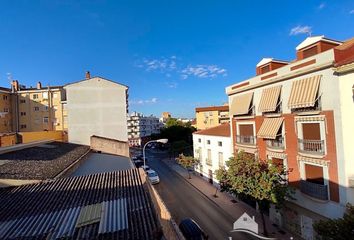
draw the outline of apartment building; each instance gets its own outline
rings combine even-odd
[[[162,123],[166,123],[169,118],[171,118],[171,116],[172,116],[170,112],[162,112],[160,120]]]
[[[226,92],[229,98],[231,132],[234,152],[244,151],[263,161],[269,160],[286,168],[288,172],[288,181],[290,185],[296,188],[295,201],[289,201],[282,214],[273,208],[270,211],[270,218],[275,222],[291,230],[306,239],[313,239],[314,233],[312,226],[313,222],[325,218],[334,218],[343,217],[346,202],[354,204],[353,179],[354,173],[352,160],[354,155],[351,138],[354,131],[352,120],[354,116],[353,93],[354,80],[353,76],[354,46],[354,38],[344,43],[321,36],[309,37],[296,47],[296,60],[290,62],[266,58],[259,62],[256,67],[256,76],[227,87]]]
[[[100,77],[91,77],[89,72],[87,72],[84,80],[68,84],[64,86],[66,94],[66,100],[64,103],[64,113],[67,114],[64,122],[68,129],[68,139],[70,143],[74,143],[86,145],[90,145],[90,137],[94,135],[107,138],[128,142],[127,129],[127,116],[128,106],[127,102],[128,96],[128,87],[110,80]]]
[[[63,110],[62,101],[65,96],[64,91],[62,86],[51,86],[43,87],[39,81],[36,87],[31,87],[29,88],[19,84],[20,83],[16,80],[12,82],[13,114],[13,131],[18,132],[50,131],[64,130],[63,117]]]
[[[127,116],[128,133],[129,145],[132,146],[143,146],[149,139],[150,141],[150,136],[154,134],[159,134],[162,127],[164,126],[162,122],[160,122],[158,118],[154,116],[145,116],[140,113],[134,112]]]
[[[229,122],[229,108],[228,104],[223,106],[199,107],[195,109],[196,113],[196,128],[199,130],[205,129],[217,126],[223,123],[225,123]]]
[[[0,87],[0,133],[7,133],[12,132],[12,110],[11,106],[12,102],[11,95],[11,89]]]
[[[199,174],[205,178],[211,183],[218,183],[218,180],[216,178],[215,171],[224,166],[226,161],[233,156],[233,150],[229,123],[225,123],[218,126],[195,132],[194,131],[193,135],[194,157],[199,159],[199,164],[194,168]]]

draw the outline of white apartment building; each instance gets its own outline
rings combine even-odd
[[[91,78],[88,72],[85,80],[65,85],[67,101],[66,101],[68,116],[68,142],[86,145],[90,145],[90,138],[92,135],[124,141],[128,141],[127,126],[127,93],[128,87],[124,85],[99,77],[95,77]]]
[[[134,112],[127,116],[128,135],[129,143],[130,146],[143,146],[144,143],[148,141],[150,136],[154,134],[159,134],[162,127],[164,126],[162,122],[160,122],[158,117],[152,116],[145,116],[140,113]]]
[[[200,175],[207,179],[211,183],[218,183],[215,175],[215,171],[221,167],[225,166],[225,162],[229,160],[229,158],[233,156],[232,143],[230,132],[230,123],[225,123],[218,126],[195,132],[193,135],[194,157],[200,160],[199,165],[195,167],[195,170],[200,173]]]

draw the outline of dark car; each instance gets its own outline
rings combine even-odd
[[[189,218],[182,220],[181,223],[180,222],[179,227],[186,240],[204,240],[208,239],[208,236],[194,220],[190,218]]]

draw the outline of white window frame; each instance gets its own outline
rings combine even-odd
[[[327,133],[325,118],[324,120],[308,121],[297,121],[296,124],[297,132],[297,136],[299,139],[303,139],[303,131],[302,124],[305,123],[318,123],[320,126],[320,134],[321,140],[324,140],[324,155],[328,154],[327,153],[327,148],[326,131]]]

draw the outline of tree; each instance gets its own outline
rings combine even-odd
[[[192,168],[199,163],[199,160],[195,158],[192,156],[184,156],[183,152],[182,154],[179,155],[178,159],[178,163],[186,169],[187,169],[189,175],[189,179],[191,179],[190,169]]]
[[[264,235],[268,235],[265,224],[264,213],[269,207],[272,202],[277,208],[281,208],[287,198],[291,198],[292,189],[287,185],[285,177],[286,173],[284,169],[276,165],[266,162],[256,160],[253,155],[240,152],[235,157],[230,159],[226,164],[228,168],[222,168],[216,171],[216,176],[220,183],[220,190],[232,193],[239,197],[248,197],[257,202],[261,214],[264,232]]]
[[[341,240],[354,239],[354,208],[351,204],[347,204],[346,208],[346,212],[344,213],[343,218],[337,219],[321,220],[313,224],[314,230],[321,236],[323,240]]]

